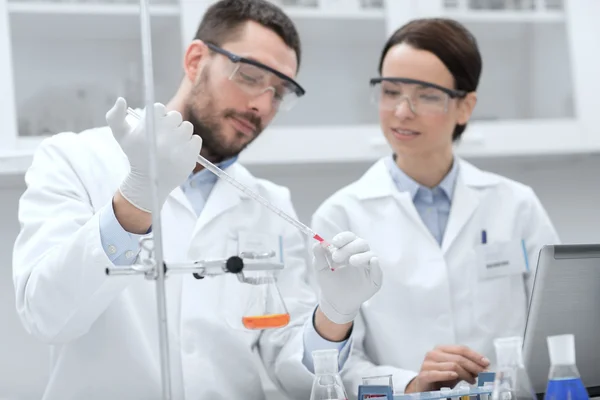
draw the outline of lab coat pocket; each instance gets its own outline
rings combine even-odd
[[[475,267],[476,271],[474,296],[473,300],[476,324],[487,332],[505,332],[507,326],[511,324],[510,315],[515,313],[515,305],[520,303],[515,293],[517,288],[522,286],[523,275],[528,272],[527,259],[524,252],[523,242],[519,240],[494,242],[475,247]]]
[[[527,273],[529,268],[524,242],[523,240],[513,240],[509,241],[495,242],[488,244],[482,244],[476,248],[478,280],[479,281],[514,275]]]

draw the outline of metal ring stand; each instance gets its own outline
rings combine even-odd
[[[275,270],[283,268],[283,264],[273,263],[251,263],[245,266],[242,258],[235,256],[225,259],[200,261],[189,264],[180,264],[166,265],[163,256],[162,226],[160,217],[161,205],[158,200],[157,192],[158,178],[156,160],[156,141],[154,121],[154,90],[151,31],[149,0],[139,0],[140,8],[140,21],[145,97],[145,123],[149,146],[149,173],[151,181],[152,205],[152,219],[153,239],[146,238],[141,241],[142,248],[148,251],[149,243],[153,245],[148,258],[140,263],[124,267],[110,267],[106,269],[106,275],[144,275],[147,279],[155,281],[156,291],[161,370],[162,398],[166,400],[172,400],[172,388],[170,368],[170,352],[168,338],[165,281],[167,275],[175,273],[191,273],[199,279],[209,276],[214,276],[226,273],[236,273],[240,281],[252,284],[252,280],[246,279],[241,270]],[[254,259],[261,259],[262,254],[254,254]]]
[[[244,277],[244,271],[274,271],[284,269],[283,263],[267,262],[266,259],[273,258],[274,252],[259,253],[245,252],[240,254],[243,258],[236,255],[226,258],[211,260],[202,260],[190,263],[176,263],[166,264],[163,260],[161,269],[156,267],[159,265],[153,249],[157,244],[157,240],[150,237],[140,239],[140,245],[144,253],[143,257],[138,257],[139,262],[129,266],[113,266],[106,268],[106,274],[110,276],[143,275],[146,279],[156,281],[157,289],[161,286],[164,294],[164,280],[172,275],[190,273],[197,279],[222,275],[228,273],[236,274],[240,282],[257,285],[269,283],[262,278]],[[164,296],[157,296],[157,303],[158,311],[164,310],[159,316],[159,336],[159,343],[161,347],[161,376],[163,380],[163,400],[171,400],[170,364],[167,359],[162,358],[162,356],[168,357],[169,353],[168,344],[168,330],[166,326],[167,317],[166,310],[166,292]],[[244,258],[254,260],[265,260],[261,262],[244,263]],[[163,320],[165,325],[163,329]]]

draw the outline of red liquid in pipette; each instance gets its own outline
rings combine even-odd
[[[314,239],[318,241],[323,245],[326,247],[330,245],[320,236],[321,235],[315,234],[313,237]],[[334,271],[335,269],[330,263],[330,267],[331,271]]]

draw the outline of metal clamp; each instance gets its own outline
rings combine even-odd
[[[164,273],[165,277],[175,274],[190,273],[197,279],[229,273],[236,274],[240,282],[257,285],[274,282],[274,277],[246,277],[243,271],[251,272],[254,271],[274,271],[284,269],[283,263],[271,262],[257,262],[245,263],[243,259],[256,260],[265,260],[275,256],[275,251],[261,253],[249,252],[242,252],[239,256],[235,255],[228,258],[217,259],[213,260],[204,260],[188,263],[163,263]],[[153,242],[151,238],[144,238],[140,240],[141,253],[138,257],[138,262],[132,265],[124,266],[115,266],[107,267],[105,271],[106,275],[113,276],[136,275],[143,275],[148,279],[156,279],[157,275],[156,263],[153,257]]]
[[[244,259],[266,259],[270,258],[275,257],[276,254],[274,250],[266,252],[260,253],[249,251],[241,252],[239,256]]]

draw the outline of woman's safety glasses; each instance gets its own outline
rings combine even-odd
[[[427,82],[406,78],[384,77],[370,79],[371,91],[371,98],[372,102],[380,107],[380,109],[394,111],[406,100],[412,112],[417,115],[436,115],[448,113],[448,106],[450,99],[459,98],[464,98],[468,93],[464,91],[450,89]]]
[[[207,46],[213,51],[227,57],[232,63],[234,67],[228,78],[250,96],[254,97],[259,96],[269,90],[273,92],[273,107],[278,110],[290,110],[295,104],[299,98],[305,94],[305,90],[293,79],[278,71],[257,61],[236,55],[213,44],[207,43]]]

